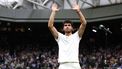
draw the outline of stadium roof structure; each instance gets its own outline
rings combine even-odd
[[[36,23],[41,22],[47,22],[49,18],[51,11],[52,10],[46,9],[14,9],[16,10],[6,8],[0,7],[0,20],[2,21],[17,22],[38,22]],[[122,19],[122,4],[113,4],[115,5],[110,5],[106,6],[98,7],[83,9],[81,9],[87,20],[89,22],[101,21],[106,20],[121,19]],[[75,22],[79,22],[79,18],[75,12],[73,10],[69,9],[63,9],[57,13],[56,18],[55,17],[56,22],[60,22],[65,19],[67,18],[71,19]]]

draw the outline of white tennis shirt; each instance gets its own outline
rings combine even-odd
[[[79,62],[79,56],[78,58],[79,52],[79,43],[81,39],[78,34],[78,31],[73,34],[69,36],[67,36],[59,32],[58,33],[58,38],[56,40],[58,44],[59,47],[58,60],[59,63],[64,62]]]

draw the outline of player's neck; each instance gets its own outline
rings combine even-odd
[[[72,32],[68,32],[70,33],[65,33],[66,36],[68,36],[72,35]]]

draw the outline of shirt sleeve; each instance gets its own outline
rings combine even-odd
[[[58,38],[54,40],[56,40],[58,42],[61,38],[63,35],[62,33],[58,32]]]
[[[80,40],[83,38],[79,36],[78,32],[77,30],[74,34],[79,40]]]

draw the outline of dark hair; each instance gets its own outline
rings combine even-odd
[[[74,27],[72,21],[69,19],[65,20],[63,23],[63,27],[65,23],[69,23],[73,26],[71,27]]]
[[[74,28],[75,28],[72,21],[70,19],[66,19],[62,24],[62,27],[61,32],[64,33],[63,28],[65,23],[70,23],[73,28],[73,32],[75,32]]]

